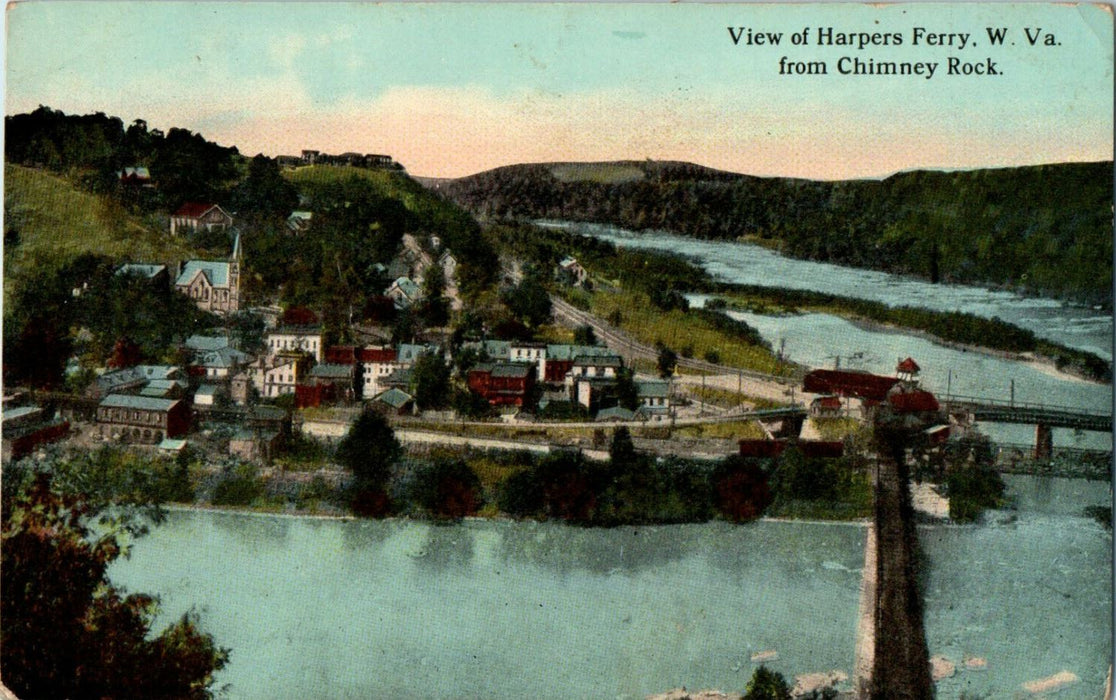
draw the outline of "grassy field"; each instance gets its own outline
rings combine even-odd
[[[618,163],[566,163],[554,165],[550,169],[551,174],[558,180],[562,182],[592,182],[600,184],[618,184],[636,181],[644,179],[645,175],[641,169],[635,166]]]
[[[121,261],[171,263],[191,256],[192,251],[183,241],[170,238],[169,233],[146,226],[108,198],[80,191],[63,178],[45,171],[8,164],[5,168],[5,232],[18,231],[18,244],[4,246],[4,278],[5,294],[38,270],[54,268],[86,253],[102,255]]]
[[[600,318],[611,319],[618,311],[622,319],[620,328],[641,342],[652,345],[661,342],[681,355],[683,349],[692,350],[693,358],[704,359],[708,353],[716,352],[720,364],[773,374],[784,374],[790,372],[790,367],[776,358],[770,349],[745,342],[715,327],[705,319],[681,310],[662,311],[651,304],[649,298],[642,293],[623,290],[594,292],[591,299],[591,311]]]

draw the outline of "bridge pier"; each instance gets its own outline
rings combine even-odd
[[[1035,439],[1034,458],[1038,460],[1048,459],[1052,458],[1053,446],[1052,428],[1048,424],[1038,423],[1036,426]]]

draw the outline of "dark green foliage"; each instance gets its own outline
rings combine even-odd
[[[685,311],[689,309],[689,302],[683,297],[681,293],[673,289],[664,289],[656,285],[648,288],[647,290],[650,302],[657,308],[663,311],[667,311],[678,309]]]
[[[987,436],[973,435],[946,444],[945,467],[946,471],[945,490],[950,502],[950,519],[960,522],[969,522],[977,520],[985,509],[1000,507],[1004,501],[1005,484],[994,466],[994,448]]]
[[[398,460],[402,453],[402,446],[395,437],[394,432],[383,416],[371,410],[365,410],[355,421],[337,447],[336,456],[338,462],[350,470],[353,474],[355,481],[362,485],[382,487],[390,473],[391,466]]]
[[[527,274],[519,284],[505,292],[501,297],[504,303],[515,318],[530,327],[536,327],[550,322],[552,311],[549,293],[540,278],[537,274]]]
[[[497,220],[550,218],[606,223],[636,230],[665,230],[706,239],[731,239],[750,234],[793,256],[951,281],[1000,285],[1075,298],[1092,303],[1110,304],[1112,277],[1112,162],[1047,165],[976,171],[899,173],[881,181],[818,182],[739,175],[682,163],[634,162],[622,164],[642,169],[647,177],[616,183],[558,180],[546,165],[511,166],[460,179],[441,188],[447,196],[473,212]]]
[[[617,374],[617,380],[614,389],[618,405],[632,411],[636,410],[639,406],[638,390],[634,381],[634,371],[630,368],[621,368]]]
[[[597,338],[593,327],[589,325],[582,325],[575,329],[574,334],[574,344],[579,345],[592,346],[597,344]]]
[[[770,345],[762,336],[758,330],[741,320],[735,319],[719,311],[703,308],[692,311],[699,317],[706,321],[716,329],[733,338],[741,340],[749,344],[770,349]]]
[[[214,673],[227,664],[228,650],[218,647],[210,636],[199,631],[195,614],[188,614],[155,636],[151,630],[158,603],[151,595],[128,594],[112,585],[105,571],[124,550],[114,529],[94,531],[88,526],[95,513],[89,502],[79,497],[62,495],[52,489],[49,477],[41,475],[3,512],[0,614],[0,663],[4,669],[4,684],[21,698],[76,697],[148,697],[211,698]]]
[[[588,409],[576,402],[570,401],[549,401],[545,407],[539,409],[538,415],[540,419],[551,420],[572,420],[583,421],[589,419],[589,414]]]
[[[493,413],[493,407],[483,396],[469,389],[454,389],[452,406],[459,416],[476,420],[490,417]]]
[[[249,464],[240,464],[233,467],[226,468],[220,479],[214,488],[211,499],[212,505],[227,506],[246,506],[263,497],[265,492],[265,485],[256,468]]]
[[[721,462],[712,474],[713,497],[714,505],[723,516],[736,522],[753,520],[761,516],[764,510],[771,501],[771,494],[766,473],[752,460],[747,460],[737,455],[732,455]]]
[[[237,213],[237,217],[252,216],[263,218],[284,218],[298,205],[298,193],[295,187],[282,177],[276,161],[258,153],[249,163],[248,174],[233,190],[230,197],[230,204]]]
[[[480,482],[477,476],[464,461],[457,459],[438,459],[419,471],[415,477],[409,490],[408,499],[428,514],[436,518],[456,520],[468,516],[475,515],[482,503]]]
[[[101,510],[111,505],[118,512],[160,518],[158,504],[169,502],[189,502],[193,500],[193,488],[188,471],[191,456],[188,450],[178,454],[174,460],[150,457],[114,447],[106,447],[85,451],[65,451],[60,447],[47,448],[42,459],[29,457],[4,466],[3,478],[5,498],[9,499],[41,473],[49,474],[54,489],[69,496],[79,496],[94,509]]]
[[[595,511],[597,503],[594,480],[591,468],[580,454],[564,452],[545,456],[529,470],[515,474],[504,483],[499,496],[500,509],[516,517],[538,517],[562,519],[578,522],[588,522]]]
[[[451,371],[440,353],[427,353],[418,357],[412,369],[412,394],[415,398],[415,402],[420,410],[434,410],[444,408],[449,405],[451,396],[450,389],[450,379]]]
[[[668,378],[672,376],[676,367],[678,358],[677,353],[659,341],[656,346],[658,354],[657,365],[660,378]]]
[[[753,674],[747,685],[743,700],[791,700],[791,689],[785,678],[779,673],[768,669],[764,666],[760,666]]]

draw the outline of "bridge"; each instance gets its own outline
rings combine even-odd
[[[1079,407],[1071,407],[1029,402],[995,400],[981,397],[951,395],[940,399],[942,410],[953,416],[961,416],[965,422],[988,422],[1031,425],[1036,425],[1034,453],[1035,459],[1049,459],[1053,450],[1052,429],[1056,427],[1099,432],[1111,433],[1113,429],[1113,417],[1111,413],[1085,410]]]

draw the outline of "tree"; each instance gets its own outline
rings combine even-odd
[[[677,365],[677,353],[661,342],[659,342],[655,344],[658,352],[657,364],[660,377],[665,379],[672,376]]]
[[[966,437],[948,445],[945,456],[946,474],[945,489],[950,501],[950,518],[960,522],[973,521],[979,518],[984,509],[998,507],[1002,504],[1005,484],[994,466],[994,448],[986,436],[976,435]]]
[[[574,343],[578,345],[583,345],[592,346],[597,344],[597,339],[593,326],[587,325],[582,325],[575,329],[574,334]]]
[[[620,426],[614,432],[609,450],[610,460],[613,470],[621,472],[629,469],[639,460],[639,456],[635,449],[629,430],[626,426]]]
[[[520,283],[503,294],[504,303],[515,317],[530,327],[534,328],[549,322],[552,314],[552,307],[549,294],[541,280],[534,274],[527,274]]]
[[[383,416],[371,410],[365,410],[352,425],[348,432],[338,445],[336,455],[338,461],[352,472],[358,487],[382,489],[390,474],[390,469],[402,454],[402,446],[396,438],[392,429]]]
[[[282,177],[276,161],[258,153],[250,162],[247,177],[236,186],[231,195],[232,205],[239,214],[256,214],[263,217],[286,216],[298,203],[298,193],[294,186]]]
[[[638,389],[635,383],[633,371],[629,368],[621,368],[617,374],[615,389],[618,404],[622,407],[634,411],[639,407]]]
[[[737,455],[732,455],[723,460],[715,470],[712,477],[714,502],[717,508],[725,517],[737,522],[753,520],[761,516],[771,499],[767,476],[759,466]]]
[[[214,676],[227,662],[228,650],[217,646],[211,636],[198,630],[196,616],[189,612],[157,636],[150,633],[157,606],[156,598],[141,594],[128,594],[112,585],[105,571],[124,551],[115,529],[93,531],[88,524],[96,514],[84,497],[60,494],[52,488],[49,475],[40,474],[3,514],[0,577],[4,593],[0,601],[0,657],[6,685],[20,697],[148,697],[211,698]]]
[[[476,473],[461,459],[438,459],[420,474],[413,486],[410,494],[413,501],[428,513],[436,517],[446,519],[458,519],[471,515],[475,515],[481,504],[481,485]]]
[[[425,353],[418,357],[412,369],[412,386],[416,404],[420,410],[439,409],[445,407],[449,401],[450,369],[443,359],[440,353]]]
[[[443,327],[449,322],[449,300],[444,296],[445,286],[445,273],[443,267],[437,262],[428,267],[424,274],[423,283],[423,296],[420,305],[420,314],[425,324],[430,327]]]
[[[764,666],[760,666],[754,673],[747,686],[744,700],[791,700],[790,687],[782,674],[769,670]]]

